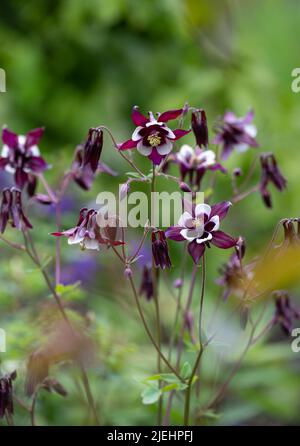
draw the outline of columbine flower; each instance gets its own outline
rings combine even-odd
[[[155,265],[158,269],[159,266],[161,269],[170,268],[171,266],[171,261],[169,256],[168,247],[165,234],[164,231],[158,230],[159,231],[152,232],[152,254],[154,259]]]
[[[32,228],[31,224],[27,218],[24,213],[22,204],[21,191],[15,188],[5,188],[2,192],[2,200],[0,210],[0,232],[3,234],[9,221],[11,226],[19,230],[23,230],[27,228]]]
[[[152,277],[152,271],[151,266],[147,265],[145,265],[143,269],[142,278],[140,286],[139,293],[141,295],[145,295],[146,299],[150,301],[154,294],[153,282]]]
[[[281,327],[285,334],[290,335],[292,331],[293,325],[293,320],[295,319],[300,320],[300,311],[291,301],[288,292],[284,290],[279,290],[273,293],[275,299],[275,305],[276,307],[274,319],[274,324],[278,323]]]
[[[17,375],[15,371],[10,374],[4,375],[4,376],[0,378],[0,419],[4,417],[6,415],[5,414],[9,416],[13,415],[14,411],[13,398],[13,388],[12,381],[16,379]]]
[[[223,121],[217,130],[218,132],[213,142],[216,144],[222,144],[222,159],[227,159],[231,152],[235,148],[240,152],[244,152],[250,147],[258,147],[258,144],[255,138],[257,131],[256,127],[251,123],[253,119],[253,112],[249,111],[247,115],[242,118],[238,118],[231,112],[226,112],[223,118]]]
[[[272,207],[271,195],[267,188],[269,183],[273,183],[276,188],[280,191],[282,191],[286,188],[287,180],[283,176],[281,172],[278,167],[275,157],[272,153],[265,153],[267,154],[262,154],[260,158],[262,170],[262,174],[260,184],[260,191],[264,202],[268,208]]]
[[[119,150],[124,150],[131,149],[136,147],[140,154],[146,156],[155,164],[159,164],[172,150],[174,142],[185,135],[190,132],[180,129],[172,130],[165,124],[170,120],[175,119],[181,115],[183,110],[171,110],[158,115],[156,120],[152,112],[149,112],[149,118],[140,113],[137,107],[134,107],[132,113],[132,119],[135,125],[137,126],[130,139],[126,141],[119,146]]]
[[[4,144],[0,159],[0,169],[4,169],[14,174],[15,182],[17,186],[21,189],[26,185],[28,186],[28,191],[29,195],[33,195],[36,187],[36,180],[33,174],[37,174],[42,172],[49,167],[48,166],[44,159],[40,156],[40,152],[37,144],[42,136],[44,130],[43,128],[39,128],[29,131],[26,136],[16,134],[5,127],[2,132],[2,140]]]
[[[220,170],[225,174],[226,170],[223,166],[216,162],[216,157],[215,153],[211,150],[203,150],[198,147],[194,150],[190,145],[184,144],[176,155],[176,161],[179,165],[180,172],[181,176],[181,181],[185,180],[186,175],[188,175],[190,185],[198,188],[199,190],[201,181],[204,175],[207,170]]]
[[[111,246],[110,245],[117,246],[124,243],[117,239],[117,227],[100,227],[98,223],[99,214],[96,210],[84,208],[80,210],[79,219],[76,226],[70,229],[60,232],[55,232],[51,235],[58,236],[68,236],[68,244],[79,244],[84,249],[100,250],[101,245]]]
[[[197,145],[201,148],[202,146],[206,148],[208,145],[208,132],[206,115],[204,110],[198,110],[192,113],[192,128],[194,135],[196,139]]]
[[[191,212],[192,213],[185,211],[180,218],[177,226],[171,227],[166,231],[166,237],[176,241],[188,240],[188,251],[196,264],[197,264],[204,253],[206,247],[210,247],[210,242],[219,248],[226,249],[234,247],[237,241],[227,234],[219,230],[220,222],[226,215],[231,204],[230,202],[226,201],[217,204],[211,207],[207,204],[199,204],[195,206]]]

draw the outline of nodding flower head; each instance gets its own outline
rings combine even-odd
[[[174,226],[167,229],[166,234],[167,238],[177,241],[188,241],[188,252],[192,257],[194,262],[197,264],[204,253],[206,247],[210,247],[210,243],[222,249],[227,249],[236,246],[236,240],[219,229],[221,221],[226,216],[231,203],[227,201],[225,201],[212,206],[212,207],[207,204],[199,204],[193,207],[190,213],[185,211],[180,218],[177,226]]]
[[[38,144],[43,134],[44,128],[39,128],[29,131],[26,136],[15,134],[7,128],[3,128],[2,135],[3,147],[0,159],[0,169],[4,169],[9,172],[14,174],[16,186],[21,189],[26,185],[28,186],[28,191],[29,195],[33,195],[36,187],[36,180],[34,174],[39,174],[49,167],[45,161],[40,155]]]
[[[288,292],[284,290],[278,290],[273,293],[275,300],[275,307],[274,324],[279,324],[283,331],[286,335],[290,335],[292,331],[293,327],[293,320],[300,320],[300,310],[292,303]]]
[[[117,227],[108,225],[107,226],[99,225],[99,213],[93,209],[82,208],[80,212],[78,221],[75,227],[61,232],[55,232],[51,235],[58,236],[64,236],[68,237],[68,244],[80,244],[82,249],[86,249],[99,250],[102,244],[107,247],[120,245],[125,243],[117,238]]]
[[[102,151],[103,143],[103,131],[99,129],[94,128],[90,128],[89,130],[87,139],[84,145],[83,158],[83,165],[85,166],[89,165],[93,173],[95,173],[98,167],[99,162]]]
[[[283,176],[278,166],[275,156],[271,153],[266,153],[261,155],[260,159],[261,163],[262,172],[260,184],[260,190],[262,198],[267,208],[272,208],[272,202],[271,195],[268,189],[269,182],[273,184],[279,191],[283,191],[286,187],[287,181]]]
[[[249,111],[245,117],[241,118],[237,118],[233,112],[226,112],[221,123],[217,127],[217,134],[213,142],[213,143],[222,145],[222,159],[227,159],[234,148],[240,152],[246,151],[250,147],[258,147],[258,144],[255,138],[257,133],[256,127],[252,124],[253,116],[253,112]]]
[[[143,268],[142,277],[139,292],[140,295],[144,295],[145,296],[147,300],[151,300],[153,298],[154,294],[154,290],[152,276],[152,271],[151,266],[147,265],[146,264]]]
[[[16,380],[17,375],[15,370],[14,372],[5,375],[0,378],[0,419],[4,417],[5,415],[12,416],[14,412],[13,397],[13,386],[12,381]]]
[[[208,145],[208,130],[207,123],[206,114],[204,110],[197,110],[193,112],[192,113],[192,121],[191,119],[192,128],[196,141],[197,145],[201,148],[201,147],[205,147],[205,149]]]
[[[299,245],[300,241],[300,219],[298,218],[286,218],[281,221],[284,232],[284,239],[282,243],[278,246],[278,248],[282,248],[289,247],[295,245]]]
[[[179,166],[181,178],[181,182],[185,180],[186,176],[188,176],[189,184],[193,187],[200,188],[202,178],[207,170],[216,171],[214,170],[219,170],[226,174],[226,170],[221,164],[217,163],[215,153],[211,150],[203,150],[198,147],[194,149],[190,146],[185,143],[181,148],[179,152],[175,156],[175,161]]]
[[[15,188],[5,188],[2,192],[2,200],[0,210],[0,232],[4,233],[5,230],[8,223],[10,223],[12,227],[21,230],[31,229],[33,227],[24,213],[22,203],[21,191]]]
[[[132,113],[132,119],[135,125],[137,126],[130,139],[126,141],[119,146],[119,150],[128,150],[136,147],[140,154],[148,157],[154,164],[158,165],[172,150],[174,142],[188,133],[190,130],[186,131],[181,129],[171,130],[166,123],[177,118],[182,115],[184,109],[172,110],[160,114],[158,113],[156,119],[151,111],[148,118],[138,111],[138,107],[134,107]]]
[[[159,230],[152,232],[152,254],[154,259],[155,267],[163,269],[172,267],[171,266],[171,261],[169,255],[168,246],[166,238],[164,231],[160,230]]]

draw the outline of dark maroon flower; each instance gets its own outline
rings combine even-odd
[[[204,253],[206,247],[210,247],[210,243],[222,249],[227,249],[236,245],[236,240],[227,234],[219,230],[220,222],[226,215],[231,204],[230,202],[227,201],[216,204],[211,207],[207,204],[199,204],[193,207],[192,213],[185,211],[180,218],[177,226],[168,228],[165,234],[167,238],[177,241],[188,240],[188,252],[192,257],[194,262],[197,264]]]
[[[238,118],[231,112],[226,112],[223,118],[223,122],[217,127],[217,134],[213,142],[215,144],[222,144],[222,159],[226,160],[235,147],[240,152],[244,152],[250,147],[258,147],[258,143],[255,139],[257,132],[256,127],[251,123],[253,119],[253,112],[249,111],[247,115],[242,118]]]
[[[175,162],[179,165],[181,181],[185,180],[186,176],[188,176],[189,184],[193,187],[200,188],[201,181],[203,177],[207,170],[213,170],[211,171],[219,170],[226,174],[226,169],[220,164],[216,162],[216,156],[214,152],[210,150],[203,150],[198,147],[194,150],[190,145],[184,144],[181,148],[179,152],[175,156]]]
[[[150,301],[154,294],[153,282],[152,277],[152,271],[151,266],[147,265],[146,264],[143,268],[142,277],[139,292],[140,295],[145,295],[146,299]]]
[[[159,230],[157,231],[152,232],[152,253],[154,260],[155,265],[158,269],[159,266],[161,269],[170,268],[171,266],[171,261],[169,255],[168,246],[166,238],[164,231]]]
[[[0,419],[4,417],[5,415],[12,416],[14,412],[13,397],[13,386],[12,381],[16,380],[17,374],[15,370],[13,373],[7,374],[0,378]]]
[[[293,319],[300,320],[300,310],[292,303],[288,292],[284,290],[279,290],[273,293],[275,299],[275,305],[276,307],[274,319],[274,324],[278,323],[281,327],[283,331],[286,335],[290,335],[292,331],[293,327]]]
[[[113,176],[117,176],[117,173],[111,169],[107,165],[102,162],[98,162],[96,170],[94,170],[95,164],[95,157],[92,157],[92,161],[86,162],[86,159],[91,160],[91,155],[86,156],[86,147],[83,145],[79,145],[76,147],[74,159],[72,165],[72,173],[74,181],[84,190],[90,190],[95,179],[98,173],[106,173]]]
[[[0,232],[4,234],[8,221],[11,225],[11,226],[19,230],[23,230],[28,228],[30,229],[33,227],[24,213],[22,204],[21,191],[15,188],[7,188],[2,191],[2,200],[0,210]]]
[[[29,131],[26,136],[16,134],[6,128],[3,128],[2,135],[2,140],[4,144],[0,159],[0,169],[4,169],[11,173],[13,172],[16,185],[21,189],[26,185],[28,186],[28,191],[29,195],[33,195],[36,187],[36,181],[32,175],[41,173],[49,167],[44,159],[40,156],[40,152],[38,146],[39,141],[43,134],[44,128],[39,128]]]
[[[76,226],[70,229],[60,232],[55,232],[51,235],[58,236],[68,236],[68,244],[80,244],[82,249],[100,250],[101,245],[108,246],[112,245],[116,246],[124,243],[117,237],[118,228],[113,226],[101,226],[99,223],[99,214],[96,210],[84,208],[80,210],[79,219]]]
[[[89,130],[87,139],[84,145],[83,158],[83,166],[89,165],[94,174],[98,168],[100,157],[102,152],[103,142],[103,131],[99,129],[94,128],[90,128]]]
[[[268,187],[269,183],[273,183],[276,188],[280,191],[282,191],[286,188],[287,180],[283,176],[281,172],[278,167],[275,157],[272,153],[266,153],[261,155],[260,159],[261,163],[262,173],[260,184],[260,189],[261,195],[265,204],[268,208],[272,208],[272,204],[271,195],[269,191],[268,192]]]
[[[159,164],[172,150],[174,142],[187,134],[190,130],[186,131],[181,129],[172,130],[165,124],[170,120],[175,119],[182,115],[183,109],[171,110],[158,115],[156,120],[152,112],[149,112],[149,118],[148,118],[139,112],[138,107],[134,107],[132,113],[132,119],[135,125],[137,126],[130,139],[126,141],[119,146],[119,150],[128,150],[136,147],[140,154],[146,156],[155,164]]]
[[[201,147],[205,147],[205,149],[208,145],[208,130],[207,123],[206,114],[204,110],[198,110],[193,112],[192,113],[192,118],[191,122],[192,124],[192,128],[196,141],[197,145],[201,148]]]

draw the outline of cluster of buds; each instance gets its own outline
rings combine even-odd
[[[4,233],[8,223],[13,227],[19,230],[24,230],[33,228],[28,219],[24,213],[22,203],[21,191],[15,188],[7,188],[2,191],[2,200],[0,210],[0,232]]]

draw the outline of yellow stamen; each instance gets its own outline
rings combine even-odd
[[[160,137],[158,132],[156,132],[148,136],[148,138],[147,138],[151,146],[154,147],[160,144],[161,142],[161,137]]]

